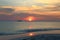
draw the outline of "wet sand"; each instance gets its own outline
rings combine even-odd
[[[28,36],[29,33],[24,33],[26,34],[22,34],[10,35],[6,35],[0,36],[0,40],[7,40],[11,39],[24,37],[28,37],[29,35]],[[31,33],[35,33],[35,35],[47,34],[60,34],[60,30],[55,30],[51,31],[47,31],[35,32],[31,32]]]

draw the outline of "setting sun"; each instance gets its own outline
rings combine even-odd
[[[34,19],[31,17],[29,17],[28,20],[31,21]]]
[[[24,20],[31,21],[35,20],[35,17],[31,16],[29,16]]]
[[[29,21],[32,21],[32,19],[29,19]]]

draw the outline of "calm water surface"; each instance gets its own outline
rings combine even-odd
[[[50,28],[60,28],[60,22],[0,22],[0,32],[5,32],[14,31],[27,29],[37,29]]]

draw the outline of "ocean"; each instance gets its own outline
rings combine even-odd
[[[32,29],[46,29],[50,28],[48,29],[55,28],[60,28],[60,22],[13,22],[9,21],[11,22],[6,21],[2,21],[4,22],[0,21],[0,32],[13,32],[19,30]]]

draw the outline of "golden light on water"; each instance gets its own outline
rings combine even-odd
[[[31,33],[28,35],[32,36],[34,34]]]
[[[28,36],[34,36],[36,34],[32,33],[29,33]]]
[[[32,26],[29,26],[29,29],[32,29]]]

